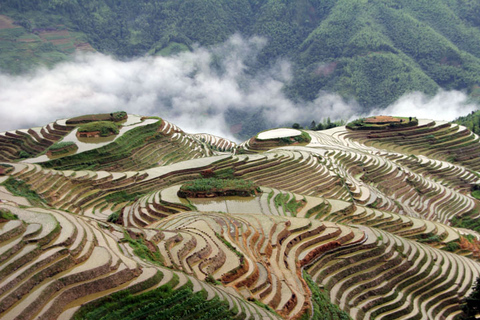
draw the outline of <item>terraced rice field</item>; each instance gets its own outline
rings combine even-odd
[[[8,213],[8,218],[0,219],[0,319],[85,319],[130,314],[130,318],[142,319],[149,315],[174,318],[237,319],[309,319],[313,309],[312,291],[303,274],[308,274],[317,288],[325,293],[326,305],[335,304],[353,319],[458,319],[461,314],[460,304],[480,274],[479,234],[474,231],[453,226],[451,219],[479,217],[479,203],[470,193],[479,183],[478,137],[460,126],[423,120],[416,127],[371,131],[353,131],[340,127],[324,131],[307,131],[311,142],[279,144],[279,139],[298,132],[275,130],[264,132],[240,145],[223,138],[207,134],[188,134],[168,121],[129,115],[119,135],[110,141],[84,142],[75,138],[76,127],[61,119],[40,128],[0,133],[0,210]],[[180,198],[177,193],[183,183],[204,177],[252,180],[260,188],[254,197]],[[61,141],[74,141],[79,147],[78,152],[51,159],[44,155],[50,146]]]

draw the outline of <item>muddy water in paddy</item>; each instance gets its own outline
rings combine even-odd
[[[51,284],[65,276],[70,276],[77,273],[88,271],[103,265],[108,264],[111,260],[109,251],[102,247],[96,247],[90,256],[87,260],[71,268],[47,278],[44,282],[30,290],[28,295],[24,298],[18,301],[10,308],[6,317],[8,319],[16,319],[30,303],[34,302],[44,291]],[[71,285],[66,287],[66,289],[71,288],[79,284],[81,282],[76,282]],[[58,297],[56,296],[63,291],[57,291],[52,298]],[[42,311],[49,305],[49,303],[43,307]]]
[[[227,212],[227,208],[225,202],[225,200],[221,198],[189,198],[189,199],[192,203],[198,210],[199,211],[210,211]]]
[[[78,143],[87,144],[102,145],[102,146],[106,144],[115,140],[116,139],[116,135],[111,135],[107,137],[97,137],[91,138],[81,137],[77,137]],[[83,150],[81,151],[85,151],[87,150]]]
[[[260,204],[260,197],[245,197],[232,196],[228,197],[206,198],[189,198],[190,201],[196,206],[199,211],[215,211],[228,213],[232,214],[237,213],[255,213],[262,214],[262,208]]]

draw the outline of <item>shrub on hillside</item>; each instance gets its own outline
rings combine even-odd
[[[406,118],[398,117],[390,117],[396,119],[400,119],[400,122],[383,122],[375,123],[367,120],[371,119],[376,117],[371,118],[363,118],[357,119],[348,123],[346,127],[351,130],[380,130],[398,128],[406,127],[410,127],[418,125],[418,119],[413,117]]]
[[[19,158],[24,159],[32,157],[33,156],[29,153],[23,150],[21,150],[18,155]]]
[[[465,297],[464,303],[462,306],[463,315],[461,317],[462,320],[474,320],[479,318],[476,316],[480,314],[480,277],[478,277],[471,293],[466,299]]]
[[[30,189],[30,186],[24,181],[20,179],[16,179],[12,177],[10,177],[0,185],[4,185],[6,189],[14,195],[17,196],[26,198],[31,204],[38,206],[43,206],[45,200],[38,195],[34,190]]]
[[[0,209],[0,223],[3,220],[18,220],[18,216],[14,214],[9,210],[5,209],[1,208],[3,209]]]
[[[70,146],[75,145],[75,143],[71,141],[61,141],[63,142],[58,142],[53,144],[53,145],[49,147],[49,150],[57,150]]]
[[[68,153],[71,151],[74,151],[78,149],[78,147],[74,142],[70,141],[68,141],[62,142],[64,141],[55,143],[51,146],[49,148],[47,151],[47,155],[59,155],[63,154]]]
[[[128,118],[128,116],[126,112],[122,111],[117,112],[101,114],[85,115],[68,119],[66,122],[69,125],[78,124],[82,124],[100,121],[112,121],[116,122],[124,120]]]
[[[471,191],[473,192],[471,193],[473,197],[479,200],[480,200],[480,190],[473,190],[475,191]]]
[[[456,242],[451,242],[449,243],[443,248],[445,251],[454,252],[460,249],[460,245]]]
[[[302,135],[293,137],[294,141],[297,142],[301,143],[303,142],[307,143],[311,141],[311,138],[309,134],[303,131],[302,132],[301,134]]]
[[[268,139],[268,141],[277,141],[281,144],[285,144],[304,143],[309,143],[311,140],[311,136],[306,132],[301,130],[301,134],[296,136],[292,136],[277,138]],[[258,139],[258,134],[257,137]]]
[[[181,197],[196,197],[196,196],[209,194],[217,196],[234,195],[243,196],[254,195],[260,191],[259,187],[251,181],[239,179],[229,179],[207,178],[203,178],[190,181],[182,185],[177,194]]]
[[[0,164],[0,175],[5,175],[13,171],[14,169],[12,165],[6,164]]]
[[[458,217],[454,216],[450,221],[452,226],[464,228],[476,231],[476,232],[480,232],[480,219],[469,217]],[[476,211],[474,214],[478,214]]]
[[[114,134],[118,134],[119,132],[118,126],[114,123],[109,121],[96,121],[98,122],[93,122],[83,125],[78,128],[78,132],[99,132],[99,136],[105,137]]]
[[[118,221],[120,216],[120,212],[119,211],[115,211],[117,212],[114,212],[108,216],[107,221],[108,222],[116,223]]]

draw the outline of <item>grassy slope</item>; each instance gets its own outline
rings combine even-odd
[[[454,121],[457,123],[465,126],[475,133],[480,135],[480,111],[476,111],[469,114],[465,116],[459,118]]]

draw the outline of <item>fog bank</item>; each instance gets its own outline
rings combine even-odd
[[[249,110],[263,108],[265,114],[272,125],[290,124],[296,122],[318,121],[324,118],[347,120],[359,116],[366,116],[355,101],[346,101],[334,93],[320,92],[317,99],[311,102],[293,102],[284,95],[282,88],[291,80],[292,74],[289,61],[280,60],[267,71],[253,73],[248,71],[248,62],[253,61],[266,43],[264,39],[257,37],[246,39],[234,34],[226,43],[208,49],[197,46],[192,52],[186,52],[170,57],[143,57],[128,61],[120,61],[100,53],[77,55],[72,62],[61,63],[50,69],[40,68],[27,75],[15,76],[0,74],[0,132],[44,125],[56,119],[67,118],[84,114],[109,112],[123,110],[133,114],[159,116],[176,124],[186,131],[191,133],[206,132],[232,139],[231,129],[223,117],[228,109]],[[410,116],[440,120],[452,120],[478,108],[474,105],[466,103],[467,97],[464,93],[456,91],[441,91],[431,99],[419,93],[408,94],[386,109],[372,111],[371,114]]]

